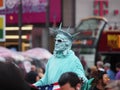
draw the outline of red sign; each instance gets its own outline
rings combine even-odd
[[[24,24],[30,24],[41,23],[45,23],[46,21],[46,12],[47,0],[22,0],[22,12],[23,10],[22,14],[23,12],[22,16],[22,20]],[[18,1],[20,0],[6,0],[6,9],[4,10],[0,10],[0,14],[5,14],[6,16],[6,20],[7,24],[17,24],[18,22],[18,13],[19,9],[18,8],[19,3]],[[52,22],[60,22],[61,20],[61,0],[49,0],[50,3],[49,4],[50,8],[49,6],[49,21]]]
[[[5,0],[0,0],[0,10],[6,9],[5,8]]]
[[[120,51],[120,32],[118,31],[104,31],[102,34],[101,38],[100,38],[98,51],[101,52],[116,52]]]
[[[108,14],[108,0],[94,0],[94,13],[95,15],[104,16],[106,14]]]

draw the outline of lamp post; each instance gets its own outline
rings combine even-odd
[[[18,9],[18,22],[19,32],[18,30],[19,37],[18,46],[18,50],[21,51],[22,49],[22,29],[21,31],[22,27],[22,0],[19,0],[18,7],[19,11]]]
[[[45,48],[49,50],[49,0],[46,0],[45,6],[46,12],[46,19],[45,26],[45,30],[42,31],[42,47]]]
[[[48,42],[47,40],[48,43],[46,44],[48,45],[47,48],[49,51],[49,0],[47,0],[46,11],[46,32]]]

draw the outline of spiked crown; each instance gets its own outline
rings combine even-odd
[[[67,30],[64,30],[60,27],[62,27],[62,23],[61,23],[58,29],[54,30],[55,29],[49,29],[51,30],[57,35],[58,34],[62,34],[68,37],[68,40],[69,38],[72,42],[74,40],[75,36],[77,36],[80,32],[73,34],[73,35],[68,32],[70,32],[70,28],[69,26]]]

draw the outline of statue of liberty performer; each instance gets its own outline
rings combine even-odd
[[[67,28],[69,29],[65,31],[66,30],[61,29],[61,23],[59,27],[57,30],[51,30],[56,34],[55,41],[55,45],[53,55],[48,61],[46,68],[46,71],[44,77],[32,85],[38,86],[37,87],[39,86],[50,85],[54,83],[58,82],[59,79],[62,74],[66,72],[74,72],[81,78],[82,78],[84,83],[86,83],[88,81],[85,75],[83,67],[79,59],[74,53],[71,49],[72,45],[72,42],[74,38],[77,34],[72,35],[68,32],[69,30],[71,28]],[[49,90],[56,90],[54,89],[46,89]],[[43,88],[42,90],[44,90]]]

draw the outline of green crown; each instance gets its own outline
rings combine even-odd
[[[70,32],[70,28],[69,26],[67,30],[64,30],[60,27],[62,27],[62,23],[60,24],[58,29],[49,29],[51,30],[57,35],[58,34],[62,34],[68,37],[69,40],[73,41],[74,39],[80,32],[76,33],[72,35],[72,34],[68,32]]]

